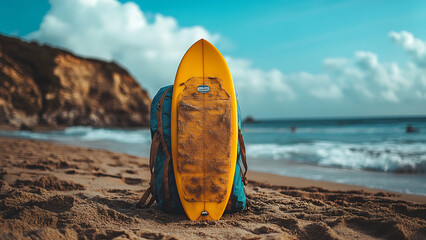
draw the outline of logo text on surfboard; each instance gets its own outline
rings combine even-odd
[[[209,86],[205,85],[200,85],[197,87],[197,91],[201,93],[207,93],[211,90]]]

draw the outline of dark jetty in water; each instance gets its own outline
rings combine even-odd
[[[257,121],[251,116],[246,117],[243,121],[243,124],[252,123],[256,123]]]

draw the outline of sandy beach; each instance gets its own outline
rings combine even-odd
[[[148,209],[139,209],[134,207],[144,190],[148,187],[149,177],[148,159],[141,157],[101,150],[69,146],[40,141],[8,138],[0,138],[0,239],[114,239],[311,239],[426,239],[426,197],[388,192],[355,186],[285,177],[269,174],[254,172],[249,173],[249,184],[246,190],[249,202],[247,211],[234,214],[225,214],[220,221],[198,222],[191,222],[183,215],[176,215],[164,213],[155,206]]]

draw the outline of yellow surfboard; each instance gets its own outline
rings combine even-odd
[[[191,46],[182,59],[176,74],[173,91],[171,115],[171,132],[172,154],[175,177],[180,199],[187,215],[190,220],[219,220],[224,212],[231,194],[236,164],[238,140],[238,118],[236,97],[232,77],[226,62],[220,52],[208,41],[201,39]]]

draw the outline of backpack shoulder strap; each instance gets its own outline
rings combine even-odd
[[[164,180],[168,180],[168,167],[170,159],[170,155],[168,152],[166,143],[163,136],[162,117],[162,110],[166,94],[167,94],[171,87],[163,93],[161,98],[157,106],[157,120],[158,130],[154,133],[150,150],[150,155],[149,164],[151,177],[150,179],[149,188],[146,190],[136,206],[142,208],[147,208],[151,206],[155,201],[154,192],[154,171],[153,173],[155,159],[160,145],[161,144],[164,152],[167,158],[165,164],[163,174],[163,181],[164,186],[162,187],[167,187],[167,192],[165,188],[166,201],[168,201],[169,195],[168,183],[164,184]],[[164,178],[166,174],[167,178]],[[149,197],[151,197],[149,201],[148,200]]]
[[[170,210],[170,204],[169,198],[170,200],[169,181],[169,165],[171,157],[171,156],[168,150],[167,143],[164,138],[163,131],[162,111],[165,98],[168,92],[172,87],[169,87],[163,94],[158,105],[157,106],[157,116],[158,124],[159,140],[163,151],[166,156],[166,159],[164,163],[163,170],[163,186],[165,198],[165,204],[168,210],[169,208]]]
[[[149,188],[145,191],[143,195],[139,201],[136,206],[142,208],[147,208],[151,206],[154,202],[155,201],[154,194],[154,175],[153,171],[155,158],[157,154],[158,148],[160,143],[159,138],[158,132],[155,132],[154,136],[153,137],[151,146],[150,151],[150,155],[149,164],[151,177],[150,179]],[[148,202],[148,198],[151,196],[150,200]]]
[[[238,130],[238,138],[240,146],[240,150],[242,159],[242,162],[244,167],[244,171],[242,174],[242,180],[245,186],[246,184],[247,186],[248,181],[246,177],[247,171],[248,169],[246,157],[246,152],[245,145],[241,130],[239,128]]]

